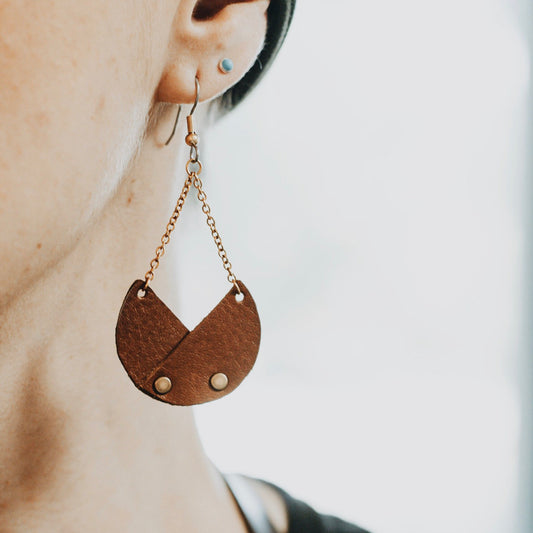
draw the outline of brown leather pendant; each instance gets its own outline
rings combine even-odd
[[[170,404],[188,406],[208,402],[222,397],[233,391],[252,369],[258,353],[260,340],[260,321],[254,301],[249,292],[241,281],[236,282],[245,298],[240,302],[236,300],[237,290],[234,286],[207,317],[190,332],[148,286],[143,297],[137,295],[146,282],[137,279],[130,288],[123,302],[118,318],[115,335],[118,354],[123,366],[136,387],[153,398]]]

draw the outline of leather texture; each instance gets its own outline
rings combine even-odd
[[[115,334],[118,355],[126,371],[136,387],[153,398],[170,404],[186,406],[204,403],[220,398],[235,390],[252,368],[258,355],[260,340],[260,322],[255,303],[250,293],[241,281],[237,282],[244,296],[243,302],[236,302],[237,291],[234,286],[206,318],[190,332],[164,303],[157,296],[151,288],[147,288],[145,296],[140,299],[137,295],[144,285],[144,280],[136,280],[129,289],[119,313]],[[210,379],[216,373],[224,373],[230,381],[224,391],[217,391],[211,386]],[[159,377],[168,377],[172,383],[172,389],[166,394],[159,394],[153,386]]]
[[[254,490],[250,483],[245,477],[238,474],[225,474],[224,478],[247,524],[250,533],[276,533],[268,517],[263,503],[260,497]]]

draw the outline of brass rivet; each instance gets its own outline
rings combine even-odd
[[[210,379],[210,383],[213,389],[217,391],[222,391],[226,389],[229,383],[229,380],[226,374],[222,373],[215,373]]]
[[[172,384],[171,380],[167,377],[159,377],[154,383],[154,387],[156,391],[160,394],[164,394],[168,393],[171,389],[172,388]]]

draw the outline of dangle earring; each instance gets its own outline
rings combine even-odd
[[[186,144],[190,147],[190,156],[185,166],[187,176],[176,206],[143,280],[136,280],[128,290],[119,313],[115,334],[118,355],[126,371],[136,387],[153,398],[170,404],[186,406],[204,403],[223,397],[233,391],[252,369],[258,353],[260,340],[260,320],[252,297],[242,281],[236,279],[210,209],[200,176],[203,167],[199,159],[199,137],[194,128],[193,115],[200,98],[200,84],[196,76],[196,99],[187,120]],[[149,287],[173,231],[191,187],[195,188],[218,252],[232,289],[197,327],[190,332]],[[165,144],[170,142],[174,134],[181,110],[180,105],[171,136]]]

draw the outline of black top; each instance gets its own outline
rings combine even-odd
[[[368,531],[362,529],[352,524],[350,524],[336,517],[319,514],[306,504],[293,498],[288,494],[278,487],[271,485],[281,495],[287,507],[289,522],[289,533],[368,533]]]
[[[268,486],[277,492],[285,503],[288,519],[288,533],[367,533],[369,532],[333,516],[321,515],[306,504],[293,498],[286,492],[277,486],[262,480],[255,480]],[[268,518],[267,512],[259,495],[255,490],[249,478],[239,475],[225,475],[224,477],[229,488],[233,495],[247,525],[250,533],[277,533]]]

